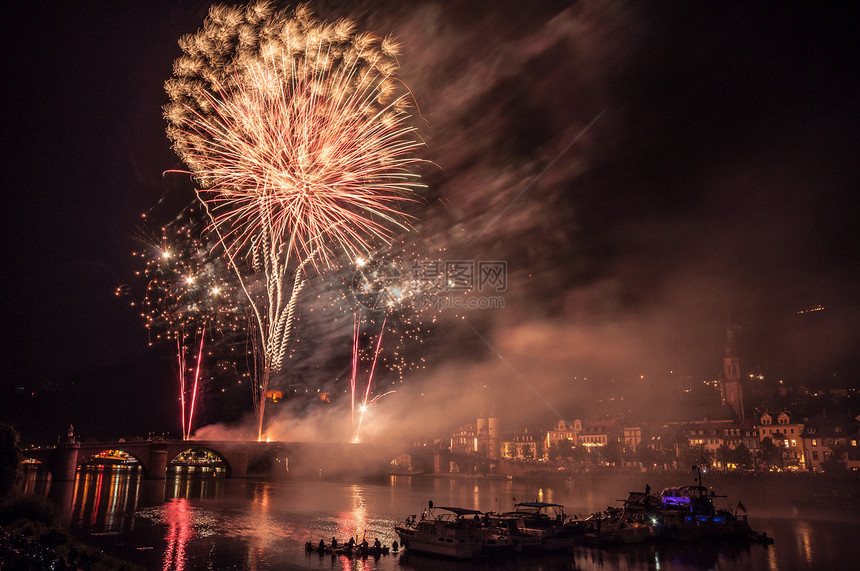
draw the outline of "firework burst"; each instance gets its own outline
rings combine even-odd
[[[299,6],[292,14],[276,10],[266,1],[243,7],[213,6],[201,30],[180,40],[184,55],[175,62],[173,76],[165,86],[171,101],[165,108],[169,138],[200,186],[198,193],[230,263],[241,282],[257,322],[254,336],[259,357],[255,395],[261,439],[265,400],[270,378],[281,372],[298,297],[311,266],[328,265],[336,249],[355,254],[368,251],[379,239],[386,239],[409,219],[401,210],[419,188],[414,151],[422,145],[409,125],[409,92],[393,77],[397,67],[395,42],[355,31],[355,24],[342,20],[329,24],[316,19],[305,6]]]

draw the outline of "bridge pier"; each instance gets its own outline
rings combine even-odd
[[[166,479],[167,467],[168,459],[167,461],[168,452],[166,448],[157,448],[153,447],[150,452],[150,459],[147,474],[148,479],[161,480]]]
[[[248,453],[244,452],[238,452],[230,455],[229,459],[231,467],[231,478],[243,478],[247,477],[248,461]]]
[[[51,471],[52,479],[59,481],[74,481],[76,477],[77,463],[78,455],[80,447],[80,443],[73,441],[62,443],[58,446]]]

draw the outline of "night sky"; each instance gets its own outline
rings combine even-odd
[[[727,326],[737,327],[745,370],[813,387],[860,387],[857,200],[858,73],[857,14],[849,8],[762,6],[734,3],[593,2],[311,2],[311,7],[324,18],[349,17],[380,35],[394,34],[402,44],[400,76],[416,96],[426,148],[426,202],[406,240],[462,259],[506,260],[509,270],[505,309],[444,316],[419,350],[429,367],[404,379],[410,390],[444,396],[467,386],[496,383],[532,416],[548,413],[531,391],[498,357],[497,352],[564,414],[585,414],[587,390],[570,388],[574,376],[606,381],[649,376],[656,392],[668,371],[698,379],[717,378]],[[4,78],[3,364],[0,415],[50,438],[72,422],[94,435],[118,436],[175,430],[170,351],[150,348],[141,318],[115,290],[132,279],[142,212],[168,216],[172,205],[191,195],[188,178],[161,174],[182,167],[170,147],[161,113],[179,36],[199,29],[209,6],[205,2],[4,3]],[[310,339],[319,360],[331,350],[324,337]],[[324,388],[334,382],[327,378],[307,382]]]

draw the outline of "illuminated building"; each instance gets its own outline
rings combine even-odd
[[[770,437],[772,442],[780,448],[784,467],[799,469],[806,467],[806,460],[803,441],[804,423],[792,422],[790,414],[784,411],[772,414],[766,412],[760,418],[758,429],[760,442]]]
[[[573,447],[579,444],[579,435],[582,431],[582,424],[581,420],[577,419],[570,423],[559,419],[554,428],[547,430],[545,442],[545,450],[549,450],[553,446],[564,440],[568,440]]]
[[[586,447],[590,448],[598,446],[606,446],[610,440],[619,441],[616,424],[614,420],[609,421],[596,421],[587,425],[579,436],[579,444]]]
[[[860,448],[857,443],[860,438],[860,423],[846,416],[829,416],[822,414],[809,419],[804,428],[802,437],[806,462],[806,468],[810,471],[830,471],[843,468],[851,470],[860,470]]]
[[[501,449],[502,457],[506,459],[519,460],[533,460],[543,458],[544,453],[540,446],[542,438],[535,438],[534,434],[529,434],[527,427],[522,433],[518,433],[507,435],[501,443]]]
[[[477,432],[475,424],[467,424],[458,428],[452,436],[450,451],[454,453],[467,454],[476,451],[478,446],[477,441]]]
[[[636,450],[642,440],[642,429],[638,426],[632,427],[623,427],[623,439],[624,447],[632,451]]]

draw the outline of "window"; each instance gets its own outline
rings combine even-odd
[[[811,445],[814,446],[818,446],[818,444],[817,439],[812,439],[811,441]]]
[[[818,451],[813,451],[812,453],[812,457],[813,461],[818,461],[819,459],[819,455]]]

